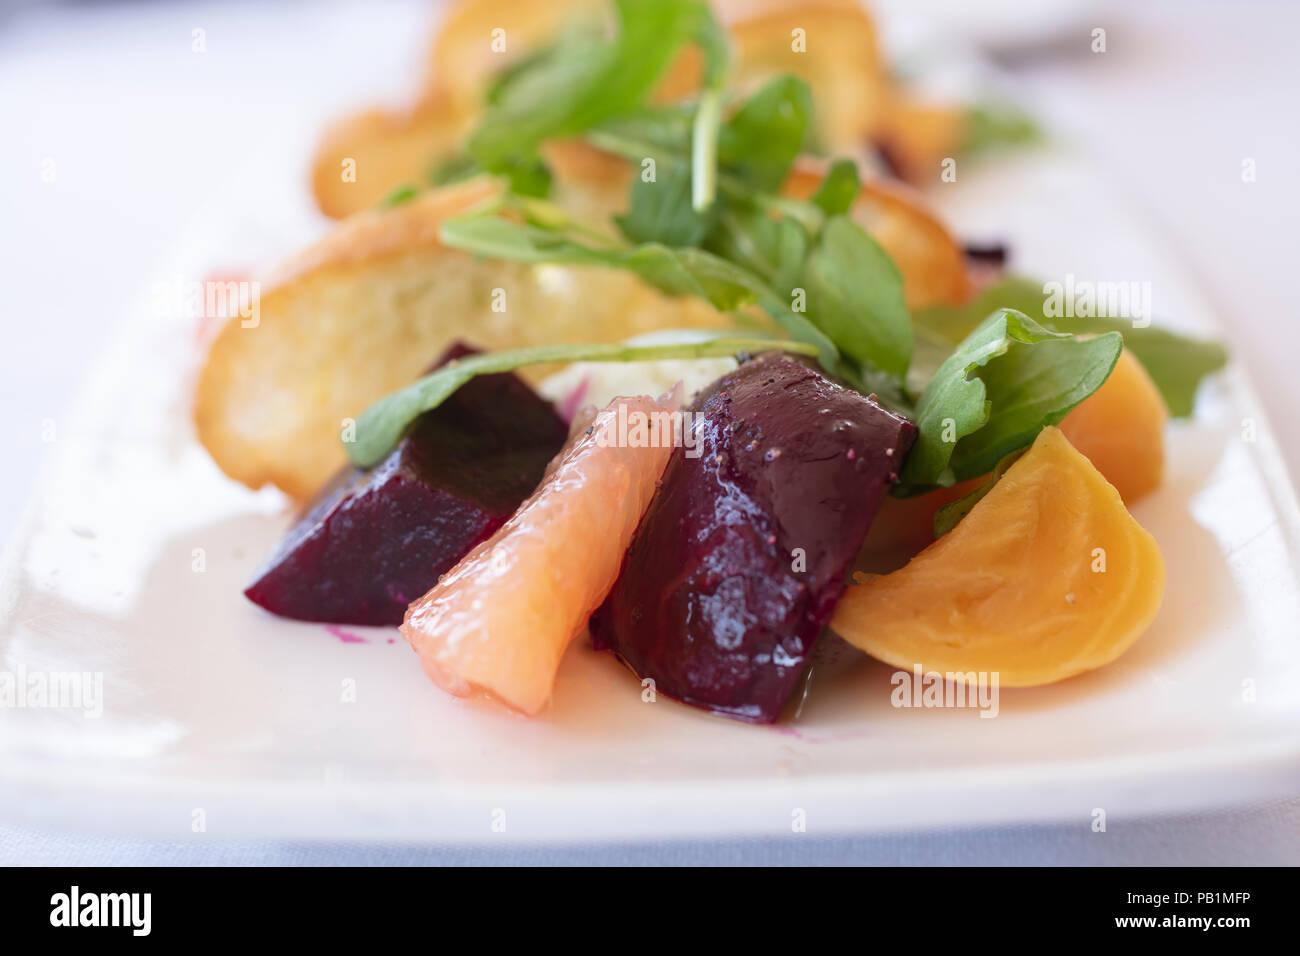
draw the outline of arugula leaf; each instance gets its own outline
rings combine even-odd
[[[1045,320],[1049,327],[1074,334],[1085,335],[1116,332],[1122,335],[1125,345],[1141,363],[1158,389],[1172,417],[1188,417],[1193,414],[1197,389],[1202,379],[1225,366],[1228,358],[1227,349],[1217,342],[1187,337],[1155,326],[1135,327],[1126,319],[1053,317]]]
[[[612,38],[585,32],[570,33],[526,66],[514,72],[493,89],[493,101],[467,142],[467,152],[485,169],[498,173],[535,155],[538,146],[545,139],[579,134],[609,118],[641,107],[682,46],[696,38],[710,51],[715,51],[717,26],[705,0],[614,0],[620,27]]]
[[[918,312],[914,317],[918,333],[957,343],[986,316],[999,308],[1009,308],[1024,313],[1048,328],[1077,335],[1085,335],[1118,332],[1123,336],[1125,346],[1137,357],[1153,380],[1173,417],[1189,417],[1194,410],[1195,394],[1201,380],[1224,366],[1228,357],[1226,349],[1219,343],[1185,336],[1156,326],[1134,327],[1129,320],[1106,318],[1074,318],[1045,315],[1046,297],[1041,283],[1018,277],[1009,277],[989,287],[974,300],[962,306],[940,306]]]
[[[961,305],[938,305],[919,311],[914,317],[915,323],[949,342],[957,343],[966,337],[997,309],[1010,309],[1029,316],[1042,325],[1048,321],[1044,314],[1045,296],[1042,290],[1042,284],[1026,278],[1006,277],[988,286],[975,298]]]
[[[623,157],[631,162],[637,162],[648,156],[667,156],[678,162],[690,152],[694,109],[690,104],[648,107],[610,118],[584,133],[586,140],[596,147]]]
[[[912,346],[911,322],[906,308],[901,276],[889,255],[862,229],[844,215],[856,197],[859,184],[855,165],[847,160],[834,165],[811,202],[770,195],[785,179],[806,138],[811,122],[811,97],[806,84],[796,77],[777,77],[744,102],[722,128],[719,150],[721,199],[703,216],[686,200],[684,178],[682,115],[669,112],[641,113],[629,119],[617,120],[587,134],[592,143],[635,161],[649,154],[655,158],[659,183],[634,182],[629,213],[617,219],[627,237],[638,242],[659,242],[676,247],[695,244],[742,269],[768,286],[769,295],[760,300],[766,310],[796,336],[789,320],[797,289],[804,289],[808,321],[822,331],[844,354],[866,369],[846,372],[856,383],[874,370],[886,373],[877,390],[904,405],[901,379],[907,370]],[[843,362],[826,368],[846,375]]]
[[[379,204],[379,208],[384,209],[401,205],[415,199],[421,192],[420,187],[408,184],[393,189]]]
[[[384,459],[419,416],[437,407],[465,383],[478,375],[511,371],[525,365],[555,362],[628,362],[719,357],[774,350],[806,355],[816,355],[815,347],[802,343],[751,338],[718,338],[699,342],[635,347],[619,344],[558,344],[478,354],[451,362],[402,390],[387,396],[365,410],[357,420],[354,441],[345,443],[352,463],[361,468],[371,467]]]
[[[806,82],[792,75],[781,75],[769,82],[746,100],[740,108],[723,126],[719,135],[718,158],[720,165],[731,175],[757,191],[777,192],[803,147],[810,128],[813,107],[811,93]]]
[[[578,15],[563,26],[549,41],[536,45],[502,68],[489,78],[483,99],[484,106],[494,106],[500,102],[503,92],[515,84],[528,82],[527,74],[534,69],[546,70],[548,61],[558,56],[558,48],[566,45],[571,49],[580,49],[583,42],[590,43],[599,38],[603,25],[598,17]]]
[[[800,285],[805,262],[811,242],[807,229],[792,217],[771,215],[770,211],[754,203],[728,201],[718,214],[716,224],[704,243],[704,248],[754,273],[772,288],[778,290],[792,290]]]
[[[1003,456],[1032,442],[1044,426],[1057,424],[1075,407],[1104,384],[1119,357],[1123,342],[1117,332],[1084,339],[1073,337],[1045,340],[1028,347],[1014,347],[989,361],[980,376],[986,386],[986,398],[992,410],[986,425],[956,445],[950,464],[958,481],[988,473]]]
[[[835,164],[818,194],[822,204],[766,195],[742,177],[784,179],[806,129],[806,115],[799,104],[808,94],[803,82],[785,78],[768,85],[725,127],[737,133],[733,146],[761,128],[760,116],[786,116],[792,119],[782,137],[788,150],[768,151],[765,161],[752,163],[737,176],[729,166],[720,175],[723,199],[703,217],[687,204],[681,172],[682,159],[670,149],[654,153],[660,183],[633,183],[631,210],[617,220],[630,240],[679,246],[696,243],[704,230],[703,248],[741,268],[768,286],[769,295],[760,302],[766,310],[798,337],[790,322],[796,289],[804,288],[808,320],[855,361],[900,380],[906,372],[912,347],[911,321],[906,308],[901,275],[889,255],[858,225],[841,213],[827,217],[826,210],[847,209],[858,192],[857,169],[849,162]],[[589,136],[595,144],[631,158],[650,152],[648,144],[615,123]],[[660,115],[661,125],[642,126],[641,134],[661,142],[681,142],[680,132],[673,132],[674,119]],[[902,403],[901,381],[886,380],[876,390]],[[826,369],[861,382],[861,375],[837,363]],[[750,151],[760,155],[764,147],[754,142]],[[647,123],[644,113],[636,122]]]
[[[828,219],[807,261],[804,279],[811,318],[845,354],[860,362],[902,378],[907,370],[913,345],[912,324],[904,299],[902,275],[891,258],[862,228],[842,214]]]
[[[1056,423],[1105,381],[1119,356],[1123,340],[1114,332],[1083,340],[1044,328],[1022,313],[1003,308],[980,324],[939,368],[921,395],[915,419],[919,434],[902,472],[898,495],[914,494],[934,485],[946,486],[988,472],[1005,455],[1030,443],[1042,427]]]
[[[483,167],[472,157],[464,153],[453,153],[446,156],[438,158],[427,171],[426,178],[431,186],[440,186],[459,182],[484,172]]]
[[[633,161],[649,157],[655,160],[656,180],[648,183],[641,175],[633,181],[628,213],[615,219],[629,239],[638,242],[658,241],[672,246],[701,245],[717,217],[712,188],[719,164],[728,182],[730,204],[752,205],[737,196],[754,191],[775,191],[782,184],[804,141],[811,116],[811,95],[805,82],[792,76],[781,76],[767,84],[745,102],[735,114],[716,130],[716,100],[702,100],[690,133],[685,132],[685,118],[680,112],[643,113],[596,131],[592,141],[609,145]],[[715,156],[712,143],[701,145],[701,126],[708,127],[720,139]],[[689,168],[682,155],[689,146],[691,152]],[[710,201],[701,204],[701,188]],[[751,225],[767,228],[748,216]]]
[[[847,214],[860,190],[860,182],[856,164],[850,160],[836,160],[831,166],[811,201],[829,216]]]
[[[504,160],[493,172],[508,179],[510,190],[517,195],[536,198],[543,198],[549,195],[553,178],[549,169],[539,155],[522,155]],[[486,172],[486,168],[476,160],[466,154],[454,154],[441,160],[429,171],[428,178],[431,185],[438,186],[459,182]]]
[[[625,236],[634,242],[659,242],[672,246],[692,246],[700,244],[712,227],[717,210],[713,207],[701,213],[693,206],[691,176],[684,166],[665,163],[661,168],[656,160],[656,178],[648,182],[640,175],[634,179],[628,213],[614,217]]]

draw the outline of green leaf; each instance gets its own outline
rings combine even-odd
[[[775,290],[792,290],[800,285],[811,241],[807,229],[798,221],[790,217],[773,215],[770,211],[754,203],[728,201],[717,216],[717,222],[704,243],[706,249],[754,273]]]
[[[608,119],[585,133],[585,138],[600,149],[622,156],[631,162],[639,162],[647,156],[669,155],[676,162],[683,162],[690,151],[694,111],[692,105],[680,105],[647,107]]]
[[[523,155],[504,164],[498,171],[508,177],[511,190],[517,195],[533,197],[545,197],[549,195],[552,182],[552,176],[549,169],[539,156],[531,155]]]
[[[1048,328],[1077,335],[1088,335],[1117,332],[1123,336],[1125,346],[1138,358],[1159,390],[1171,414],[1176,417],[1189,417],[1194,410],[1195,394],[1201,380],[1224,366],[1229,355],[1220,343],[1185,336],[1155,326],[1135,327],[1130,319],[1049,316],[1045,315],[1046,297],[1042,283],[1020,277],[1008,277],[989,287],[974,300],[962,306],[940,306],[918,312],[914,318],[919,335],[954,343],[959,341],[985,317],[1000,308],[1008,308],[1024,313]]]
[[[894,262],[873,238],[846,216],[838,215],[828,219],[807,262],[805,274],[809,316],[847,356],[901,378],[906,374],[913,346],[912,323],[904,300],[902,276]]]
[[[439,158],[431,167],[426,175],[431,186],[440,186],[462,181],[485,171],[483,167],[472,157],[463,153],[453,153],[447,156]]]
[[[353,465],[364,468],[377,464],[392,450],[419,416],[437,407],[465,383],[478,375],[506,372],[531,364],[584,361],[597,362],[629,362],[720,357],[773,350],[805,355],[817,354],[814,347],[801,343],[758,338],[727,337],[688,343],[636,347],[618,344],[558,344],[479,354],[451,362],[402,390],[387,396],[365,410],[357,420],[354,441],[344,443]]]
[[[831,166],[811,201],[829,216],[846,215],[859,194],[860,182],[856,163],[850,160],[837,160]]]
[[[889,255],[860,227],[838,212],[849,208],[859,189],[856,168],[850,161],[834,165],[814,201],[802,201],[766,194],[783,182],[810,128],[811,99],[805,82],[793,77],[779,77],[750,97],[723,127],[720,144],[720,200],[704,217],[687,204],[681,169],[684,165],[682,117],[674,113],[642,111],[633,118],[612,121],[587,135],[591,143],[635,161],[648,155],[655,158],[658,184],[634,183],[631,208],[619,221],[629,239],[659,242],[676,247],[701,243],[704,249],[727,260],[768,286],[768,295],[755,297],[765,309],[796,337],[794,302],[805,298],[806,319],[864,370],[847,369],[842,361],[826,369],[858,383],[875,369],[887,374],[880,391],[903,402],[902,381],[912,349],[911,323],[904,300],[901,276]]]
[[[1172,417],[1188,417],[1193,414],[1197,389],[1202,379],[1225,366],[1228,359],[1227,349],[1217,342],[1187,337],[1155,326],[1133,327],[1131,320],[1098,318],[1057,318],[1046,319],[1049,327],[1076,334],[1087,335],[1115,332],[1122,335],[1125,345],[1141,363],[1160,392]]]
[[[962,141],[959,147],[960,154],[969,157],[1010,146],[1020,146],[1042,141],[1043,137],[1042,131],[1031,116],[1014,106],[1004,103],[986,103],[967,108],[964,118],[964,127]]]
[[[537,69],[545,70],[549,61],[559,56],[559,48],[566,45],[571,49],[578,48],[579,44],[592,42],[601,33],[601,25],[598,21],[579,16],[572,21],[547,42],[539,44],[500,69],[490,78],[484,93],[483,101],[486,106],[494,106],[500,102],[504,93],[513,85],[528,82],[528,72]]]
[[[755,190],[770,192],[778,190],[803,147],[811,124],[812,100],[808,86],[802,79],[784,74],[769,82],[748,99],[723,126],[719,134],[718,161],[729,173]]]
[[[994,313],[969,334],[939,368],[921,395],[915,419],[919,434],[905,465],[898,493],[909,494],[984,474],[1007,454],[1032,442],[1043,426],[1055,424],[1104,382],[1117,360],[1122,344],[1119,334],[1109,333],[1090,339],[1079,339],[1044,328],[1022,313],[1004,309]]]
[[[1110,374],[1122,349],[1121,337],[1113,332],[1086,339],[1073,338],[1051,339],[1032,344],[1015,346],[989,361],[979,374],[986,387],[986,399],[992,411],[985,426],[956,444],[950,463],[957,481],[988,473],[1002,457],[1031,443],[1045,426],[1057,424],[1076,406],[1103,385]]]
[[[778,189],[799,151],[809,120],[812,102],[805,83],[793,77],[781,77],[756,92],[719,130],[717,124],[719,97],[702,96],[693,122],[689,123],[680,111],[641,111],[630,117],[616,118],[588,134],[594,145],[613,151],[637,164],[648,158],[655,159],[657,183],[634,180],[629,214],[619,222],[634,241],[662,241],[675,245],[700,243],[709,225],[718,165],[724,169],[733,203],[738,194]],[[668,236],[691,235],[692,242],[674,242]],[[686,198],[677,183],[687,181],[691,186]],[[668,193],[654,188],[664,182],[674,186]],[[662,227],[657,234],[645,225]],[[662,228],[671,224],[681,228]]]
[[[467,142],[467,151],[486,169],[497,172],[534,154],[545,139],[574,135],[641,106],[681,49],[690,39],[698,39],[711,49],[716,26],[705,0],[615,0],[619,28],[612,37],[580,30],[569,34],[540,56],[493,88],[493,101]]]
[[[379,204],[379,208],[391,208],[408,202],[416,198],[422,191],[420,187],[413,185],[403,185],[392,190]]]
[[[716,209],[712,208],[702,213],[693,207],[691,176],[684,166],[664,163],[661,167],[656,160],[656,175],[654,181],[647,181],[640,175],[634,179],[628,213],[614,217],[623,233],[633,242],[658,242],[672,246],[692,246],[700,244],[711,228],[716,215]]]
[[[492,171],[508,178],[510,190],[520,196],[543,198],[549,195],[553,176],[540,156],[526,154],[507,158]],[[428,175],[431,185],[438,186],[459,182],[486,172],[486,167],[467,154],[453,154],[436,163]]]

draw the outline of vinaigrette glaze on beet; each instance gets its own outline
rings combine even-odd
[[[553,408],[512,373],[475,377],[438,408],[421,416],[409,433],[382,463],[369,470],[344,469],[324,490],[244,592],[255,603],[278,615],[302,620],[359,625],[400,625],[409,603],[424,594],[471,549],[501,526],[540,482],[547,464],[563,445],[568,430]],[[436,367],[475,351],[457,342],[436,362]]]
[[[594,644],[616,652],[640,677],[654,679],[658,691],[693,705],[750,722],[775,722],[800,677],[813,646],[843,590],[849,566],[915,438],[915,426],[857,392],[840,387],[815,370],[785,356],[766,353],[712,384],[694,403],[696,449],[675,448],[657,494],[641,522],[614,588],[589,622]]]

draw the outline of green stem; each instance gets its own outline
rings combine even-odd
[[[701,95],[693,123],[692,140],[692,206],[698,212],[702,212],[712,205],[716,192],[718,138],[722,99],[720,90],[710,88]]]

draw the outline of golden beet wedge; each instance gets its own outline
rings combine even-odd
[[[1164,429],[1169,413],[1159,391],[1138,359],[1125,349],[1104,385],[1068,414],[1059,427],[1066,437],[1117,489],[1126,503],[1131,504],[1159,486],[1163,475],[1164,453]]]
[[[849,587],[830,622],[834,631],[870,655],[896,667],[948,673],[997,672],[1002,686],[1033,686],[1061,680],[1101,666],[1120,656],[1144,631],[1158,612],[1165,586],[1164,562],[1154,539],[1129,515],[1118,493],[1058,429],[1049,427],[958,525],[899,570]]]

